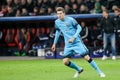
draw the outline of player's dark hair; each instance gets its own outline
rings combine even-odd
[[[65,9],[62,7],[58,7],[56,8],[56,12],[59,11],[63,11],[61,12],[65,13]]]

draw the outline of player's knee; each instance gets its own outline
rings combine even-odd
[[[90,63],[94,60],[91,58],[87,61]]]
[[[63,64],[67,66],[69,65],[69,61],[67,60],[63,60]]]
[[[68,61],[63,61],[63,64],[67,66],[69,63]]]
[[[86,55],[85,54],[84,59],[88,61],[90,58],[90,56],[89,55]]]
[[[92,58],[88,55],[87,55],[84,57],[86,61],[87,60],[90,64],[92,62]]]

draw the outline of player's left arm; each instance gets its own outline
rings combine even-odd
[[[77,28],[76,32],[73,37],[76,38],[80,33],[82,29],[80,25],[78,25],[80,24],[76,25],[76,30]]]
[[[74,18],[72,21],[73,25],[76,29],[76,32],[73,36],[69,41],[70,43],[74,41],[74,39],[78,36],[82,29],[82,28]]]

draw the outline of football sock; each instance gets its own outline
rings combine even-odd
[[[67,66],[74,69],[78,71],[80,71],[82,68],[78,66],[74,63],[70,61],[68,65]]]
[[[98,72],[98,74],[102,73],[102,72],[99,68],[95,62],[95,61],[90,58],[90,60],[88,61],[93,68]]]

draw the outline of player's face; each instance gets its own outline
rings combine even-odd
[[[57,11],[57,15],[59,19],[63,20],[65,15],[66,14],[62,11]]]

